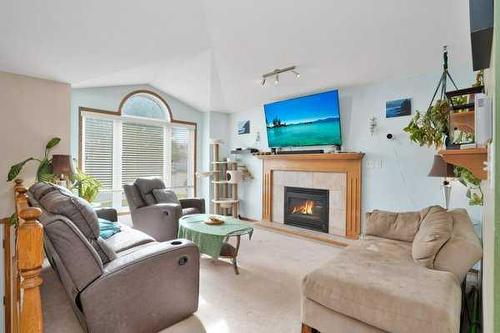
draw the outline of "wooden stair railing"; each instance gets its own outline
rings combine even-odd
[[[38,220],[42,212],[39,208],[30,207],[23,181],[18,179],[14,188],[17,219],[18,223],[15,229],[15,241],[14,253],[5,264],[10,266],[6,271],[6,278],[11,280],[8,285],[13,287],[6,291],[7,307],[11,307],[5,311],[10,313],[8,319],[6,315],[6,328],[14,333],[34,333],[43,332],[43,325],[40,288],[42,283],[41,272],[43,260],[43,227]],[[12,226],[3,228],[10,234]],[[5,248],[12,248],[12,244],[6,244]],[[10,236],[5,238],[9,240]]]

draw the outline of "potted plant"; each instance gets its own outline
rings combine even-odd
[[[81,170],[77,167],[76,172],[73,176],[74,181],[73,186],[78,191],[78,195],[82,198],[86,200],[90,203],[94,201],[102,187],[101,183],[95,178],[91,176],[86,174]]]
[[[10,167],[9,173],[8,174],[7,181],[12,181],[19,175],[23,168],[25,164],[31,161],[39,162],[39,165],[37,170],[36,177],[37,181],[54,182],[56,178],[52,171],[52,159],[49,155],[50,151],[59,143],[61,139],[57,137],[53,137],[46,145],[45,150],[44,157],[40,159],[32,157],[30,157]]]

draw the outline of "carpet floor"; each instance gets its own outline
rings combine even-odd
[[[200,293],[199,310],[192,316],[160,332],[163,333],[219,333],[276,332],[281,333],[300,332],[300,292],[301,280],[305,274],[327,261],[340,252],[341,248],[258,228],[257,227],[251,240],[243,239],[240,248],[239,261],[240,275],[235,275],[230,262],[220,260],[216,263],[204,255],[201,260],[200,279]],[[66,295],[55,273],[48,265],[43,270],[42,300],[43,304],[45,332],[83,332],[71,308]]]

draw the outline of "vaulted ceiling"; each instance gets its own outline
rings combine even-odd
[[[341,87],[378,81],[393,77],[409,76],[441,70],[441,45],[449,45],[452,65],[470,65],[470,49],[468,0],[377,0],[245,0],[89,0],[13,1],[1,0],[0,23],[0,70],[71,83],[73,87],[88,87],[147,83],[203,111],[237,111],[246,110],[275,99],[332,87]],[[298,80],[292,75],[283,75],[278,86],[261,87],[260,78],[263,73],[295,64],[302,75]]]

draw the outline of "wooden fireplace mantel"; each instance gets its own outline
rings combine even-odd
[[[263,161],[263,165],[262,218],[263,222],[271,222],[272,216],[272,201],[273,171],[297,171],[346,173],[346,236],[351,239],[358,239],[360,232],[361,208],[361,182],[362,160],[365,153],[352,153],[312,154],[293,154],[271,155],[257,155],[255,156]]]

